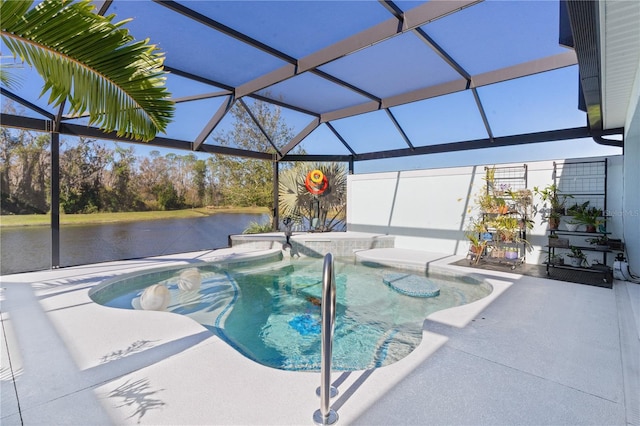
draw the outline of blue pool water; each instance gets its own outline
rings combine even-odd
[[[248,265],[223,267],[210,264],[196,267],[203,278],[199,291],[181,291],[178,286],[179,269],[149,272],[112,283],[91,294],[95,301],[107,306],[130,309],[141,309],[139,298],[145,288],[153,284],[161,284],[167,287],[171,295],[168,311],[189,316],[206,327],[226,341],[242,354],[264,365],[285,370],[320,370],[320,310],[322,259],[300,258]],[[388,269],[354,263],[352,259],[337,259],[335,263],[337,303],[332,365],[334,370],[361,370],[388,365],[408,355],[421,342],[423,321],[432,312],[472,302],[488,295],[492,287],[482,281],[467,277],[452,279],[430,275],[429,280],[441,287],[438,297],[423,298],[406,295],[394,290],[383,282],[383,276]]]

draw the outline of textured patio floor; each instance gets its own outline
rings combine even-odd
[[[97,425],[118,424],[312,424],[312,413],[320,407],[315,391],[320,382],[319,373],[287,372],[264,367],[245,358],[200,325],[187,318],[173,314],[112,309],[95,304],[88,298],[88,290],[103,280],[136,270],[231,256],[249,256],[252,252],[227,249],[146,259],[116,262],[2,277],[1,303],[2,317],[1,424]],[[493,295],[469,305],[432,314],[424,323],[423,342],[409,357],[384,368],[346,373],[334,372],[332,378],[340,393],[331,404],[340,416],[338,424],[443,424],[488,425],[547,424],[640,425],[638,380],[640,285],[615,281],[613,290],[494,271],[473,271],[486,277],[494,287]],[[449,264],[460,258],[430,253],[371,250],[371,257]]]

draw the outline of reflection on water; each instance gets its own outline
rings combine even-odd
[[[269,216],[260,214],[218,214],[199,218],[178,219],[109,224],[62,226],[60,232],[60,266],[68,266],[115,260],[137,258],[217,248],[228,247],[228,235],[239,234],[253,221],[264,222]],[[1,253],[0,272],[2,274],[48,269],[51,265],[51,232],[49,227],[20,227],[0,230],[0,249]]]

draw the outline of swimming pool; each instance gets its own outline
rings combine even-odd
[[[320,302],[322,283],[322,258],[283,258],[279,255],[275,260],[220,264],[212,263],[151,271],[125,277],[102,285],[89,292],[95,302],[115,308],[142,309],[141,296],[148,287],[159,284],[169,290],[166,311],[189,316],[219,336],[245,356],[266,366],[287,370],[320,371]],[[390,268],[354,262],[353,258],[336,258],[335,263],[337,301],[332,364],[334,370],[353,371],[385,366],[404,358],[421,343],[423,322],[428,315],[436,311],[469,303],[487,296],[493,288],[481,279],[447,273],[430,273],[428,280],[441,289],[437,297],[413,297],[396,291],[384,282]],[[196,290],[186,290],[180,277],[186,274],[197,275],[201,283]]]

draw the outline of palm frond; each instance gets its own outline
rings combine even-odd
[[[1,84],[10,89],[14,89],[18,87],[21,80],[19,76],[15,73],[8,70],[7,67],[0,63],[0,84]]]
[[[280,175],[279,186],[279,207],[281,216],[306,217],[310,222],[314,213],[312,206],[317,199],[320,203],[320,223],[318,229],[329,231],[333,229],[340,221],[343,216],[346,202],[347,173],[344,164],[336,163],[325,163],[316,162],[312,163],[297,164]],[[327,177],[329,184],[327,190],[320,195],[312,195],[305,186],[305,180],[307,173],[316,169],[320,170]],[[330,213],[334,216],[329,217]]]
[[[82,115],[88,113],[90,124],[94,124],[106,131],[116,131],[118,135],[145,140],[153,139],[158,132],[163,132],[173,116],[175,107],[165,86],[164,56],[148,40],[136,41],[123,26],[127,21],[113,23],[114,15],[104,17],[93,13],[93,6],[89,0],[74,2],[70,0],[46,0],[31,10],[32,1],[0,0],[1,31],[2,39],[10,51],[35,69],[45,79],[41,95],[50,90],[49,102],[55,106],[68,99],[71,115]]]

